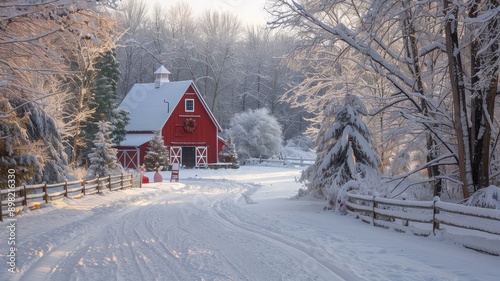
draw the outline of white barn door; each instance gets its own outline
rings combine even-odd
[[[175,163],[179,164],[181,163],[182,151],[182,147],[172,147],[174,146],[170,147],[170,164],[174,164]]]
[[[207,147],[196,147],[196,165],[197,167],[202,166],[207,166],[208,162],[207,151]]]

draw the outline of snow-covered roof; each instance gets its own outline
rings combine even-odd
[[[139,84],[135,84],[122,102],[119,107],[130,112],[130,123],[125,127],[126,131],[153,131],[160,130],[164,125],[184,94],[192,83],[192,81],[186,81],[170,82],[161,84],[159,88],[155,88],[155,83]]]
[[[154,136],[154,134],[126,134],[125,139],[120,144],[120,146],[129,147],[137,147],[145,143],[150,141]]]
[[[170,72],[162,65],[153,73],[156,74],[171,74],[171,72]]]

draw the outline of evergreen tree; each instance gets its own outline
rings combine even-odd
[[[98,177],[102,177],[115,174],[123,173],[124,171],[122,166],[117,160],[117,150],[113,148],[113,139],[111,138],[110,127],[111,123],[103,120],[98,122],[99,131],[95,134],[95,138],[93,145],[92,152],[87,155],[91,164],[85,176],[86,179],[92,179]]]
[[[149,149],[144,158],[144,164],[146,167],[147,171],[155,171],[161,167],[164,169],[169,165],[169,153],[168,148],[164,145],[164,141],[160,131],[156,131],[154,138],[149,142]]]
[[[221,161],[227,163],[232,163],[231,167],[236,168],[240,167],[239,166],[237,158],[239,158],[238,157],[235,145],[232,143],[232,139],[233,138],[229,137],[227,142],[224,146],[222,151],[220,154]]]
[[[23,182],[30,184],[45,182],[50,183],[60,182],[73,179],[68,168],[67,156],[64,150],[61,138],[54,120],[42,109],[36,103],[26,103],[24,98],[18,97],[13,97],[9,100],[1,95],[0,98],[0,183],[3,183],[10,169],[16,169],[16,186]]]
[[[304,174],[303,179],[308,180],[306,184],[308,191],[312,191],[326,198],[331,205],[335,205],[340,190],[352,186],[352,181],[360,182],[366,177],[376,174],[379,169],[380,161],[378,157],[374,152],[372,148],[372,140],[370,131],[366,124],[361,120],[361,115],[365,115],[367,111],[364,105],[359,98],[348,93],[345,98],[344,106],[333,108],[333,123],[328,121],[332,119],[328,113],[325,117],[325,121],[320,129],[317,140],[317,158],[315,164],[309,167]]]
[[[125,127],[128,123],[130,118],[128,112],[117,108],[116,103],[116,93],[119,77],[119,64],[116,59],[116,55],[113,49],[104,53],[100,56],[94,66],[96,72],[94,83],[92,90],[93,94],[93,100],[95,111],[92,116],[86,124],[87,146],[89,150],[92,145],[92,137],[99,131],[98,122],[104,113],[104,121],[108,121],[112,124],[110,128],[112,138],[115,145],[124,140],[126,132]]]

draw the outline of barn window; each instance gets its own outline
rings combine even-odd
[[[185,102],[185,111],[188,112],[194,112],[194,99],[186,99]]]

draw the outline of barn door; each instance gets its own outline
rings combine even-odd
[[[182,147],[170,147],[170,162],[171,164],[175,163],[179,164],[181,163],[182,151]]]
[[[121,163],[124,168],[134,169],[138,169],[139,165],[139,154],[138,149],[136,150],[119,150],[117,154],[118,161]]]
[[[196,147],[196,166],[205,166],[208,164],[207,153],[207,147]]]

